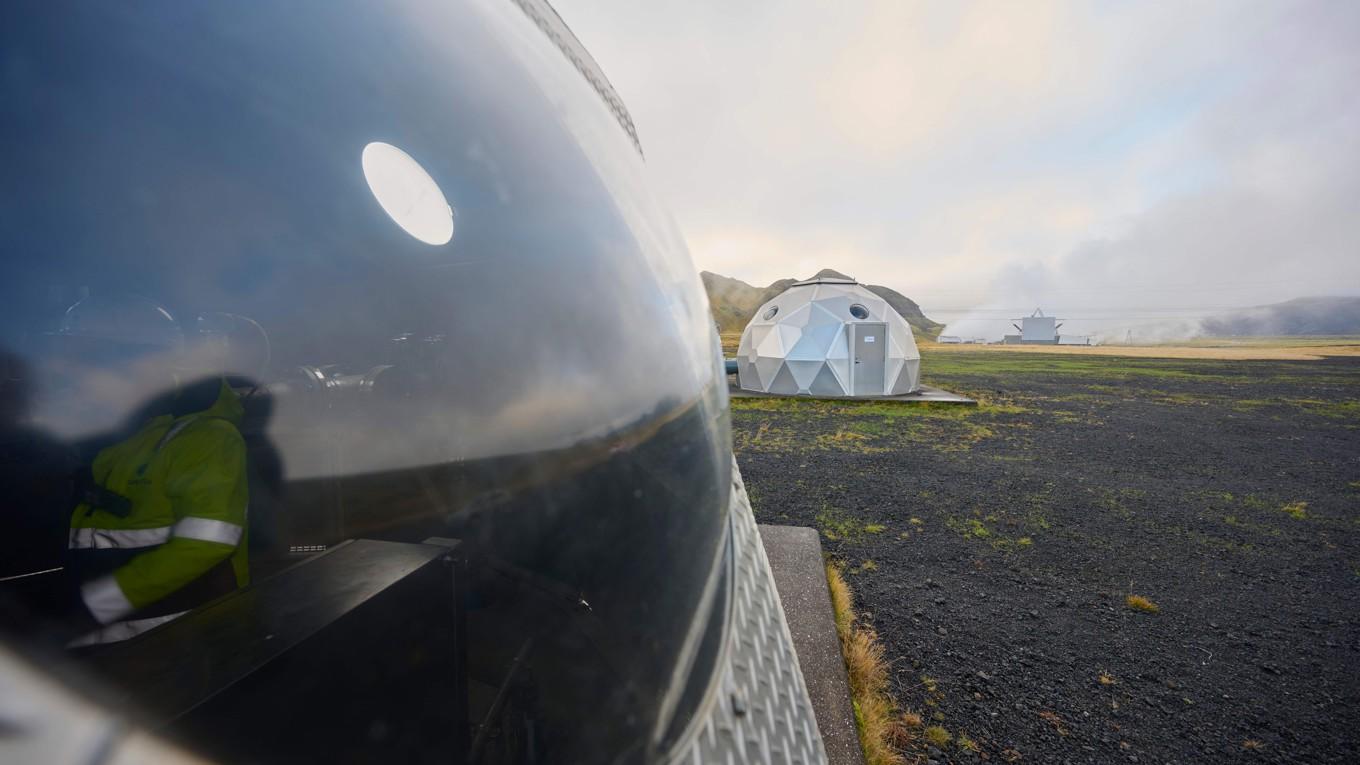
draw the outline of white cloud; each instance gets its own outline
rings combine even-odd
[[[1349,92],[1360,78],[1360,4],[1207,2],[1194,4],[952,3],[761,4],[584,2],[569,0],[558,9],[605,69],[633,112],[659,190],[675,211],[699,266],[760,284],[827,266],[900,289],[931,307],[1031,304],[1180,308],[1251,304],[1324,291],[1360,291],[1360,227],[1352,210],[1360,192],[1360,114]]]

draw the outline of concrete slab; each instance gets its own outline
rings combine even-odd
[[[818,531],[805,527],[759,525],[759,531],[771,568],[802,672],[806,682],[820,733],[831,765],[865,765],[858,739],[845,664],[836,630]]]
[[[848,397],[785,395],[750,391],[739,388],[733,379],[729,377],[729,395],[734,398],[800,398],[833,401],[868,401],[910,403],[944,403],[976,406],[977,402],[970,398],[935,387],[922,385],[918,391],[912,393],[893,396],[870,396]]]

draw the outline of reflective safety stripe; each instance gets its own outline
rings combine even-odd
[[[243,534],[243,526],[219,520],[193,517],[185,517],[176,523],[173,528],[173,536],[183,538],[220,543],[233,546],[238,544]]]
[[[79,527],[70,529],[68,544],[69,549],[123,549],[156,546],[168,541],[171,535],[172,526],[164,526],[144,529],[106,529]]]
[[[173,424],[156,444],[154,452],[159,453],[162,448],[191,424],[199,418],[195,416],[187,418]]]
[[[116,622],[95,630],[68,643],[69,648],[117,642],[129,639],[160,625],[178,618],[188,611],[183,611],[167,615]]]
[[[72,528],[69,533],[68,548],[73,549],[130,549],[155,546],[167,542],[172,536],[226,544],[234,546],[239,543],[243,533],[243,526],[211,519],[188,517],[171,526],[143,529],[124,529]]]
[[[84,583],[81,587],[82,600],[94,618],[99,622],[106,625],[133,611],[133,606],[123,592],[113,575],[110,574]]]

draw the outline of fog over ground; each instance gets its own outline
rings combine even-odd
[[[1360,2],[1016,3],[859,2],[855,3],[555,0],[556,8],[601,65],[631,109],[656,186],[675,212],[698,266],[759,285],[829,267],[900,290],[957,334],[993,335],[1037,306],[1068,319],[1067,333],[1191,333],[1205,313],[1313,295],[1360,294]]]

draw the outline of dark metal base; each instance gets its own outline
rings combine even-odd
[[[172,740],[191,742],[196,750],[219,760],[245,762],[356,761],[464,762],[469,748],[462,579],[455,550],[444,544],[409,544],[362,539],[342,544],[132,640],[88,651],[83,663],[139,708],[139,719]]]

